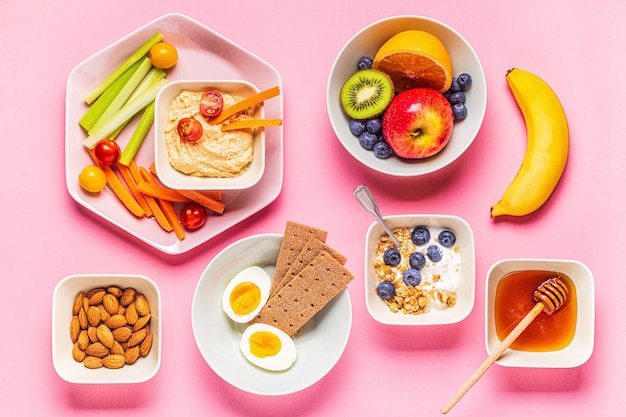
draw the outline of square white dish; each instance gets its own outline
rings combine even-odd
[[[471,312],[474,306],[475,290],[475,257],[474,236],[471,228],[465,220],[459,217],[448,215],[385,215],[384,219],[391,230],[401,227],[413,228],[419,226],[425,226],[429,228],[451,229],[456,234],[456,245],[459,249],[459,254],[461,261],[461,274],[459,286],[456,291],[457,295],[456,306],[445,308],[431,308],[429,312],[415,315],[399,312],[393,313],[384,301],[380,298],[376,292],[378,281],[375,275],[373,261],[379,236],[387,233],[379,222],[373,222],[367,230],[365,242],[365,263],[364,267],[365,275],[365,300],[368,311],[374,320],[382,324],[393,325],[439,325],[456,323],[466,318]]]
[[[283,85],[279,73],[269,64],[223,36],[198,22],[181,14],[174,13],[165,15],[145,25],[84,60],[73,69],[68,78],[66,96],[66,139],[65,163],[66,187],[71,197],[79,204],[111,224],[164,253],[181,254],[193,249],[266,207],[278,197],[282,188],[283,174],[283,134],[282,125],[267,130],[266,160],[264,176],[255,186],[243,191],[235,190],[223,192],[223,201],[226,205],[226,210],[222,216],[212,216],[203,228],[187,235],[184,240],[179,241],[174,234],[164,232],[153,219],[136,219],[108,190],[100,195],[91,195],[78,186],[78,175],[85,166],[92,163],[91,159],[83,145],[86,135],[77,122],[87,108],[83,97],[148,38],[158,31],[178,49],[179,59],[175,67],[167,71],[167,80],[194,79],[246,80],[263,89]],[[154,125],[148,133],[136,158],[138,164],[147,167],[154,162]],[[279,96],[267,102],[264,106],[266,118],[283,118],[283,99]],[[126,143],[137,123],[134,119],[117,138],[121,145]]]
[[[497,262],[491,266],[487,274],[485,305],[485,342],[488,355],[494,351],[500,343],[496,330],[494,315],[494,303],[498,281],[511,272],[526,270],[539,270],[560,272],[570,278],[575,287],[577,302],[577,311],[576,328],[573,340],[564,348],[556,351],[540,352],[533,352],[509,349],[495,362],[501,366],[514,367],[549,368],[570,368],[582,365],[589,359],[593,351],[594,344],[595,302],[595,290],[593,274],[589,268],[581,262],[572,260],[546,259],[506,259]]]
[[[161,360],[161,347],[162,321],[160,292],[155,282],[143,275],[101,274],[77,274],[68,276],[57,283],[53,292],[52,309],[52,358],[54,367],[58,375],[67,382],[78,384],[125,384],[145,382],[153,377],[159,371]],[[109,369],[105,368],[93,369],[86,368],[83,363],[77,362],[72,356],[73,343],[70,337],[70,323],[72,319],[72,307],[75,299],[80,291],[88,291],[95,288],[106,288],[110,286],[116,286],[122,289],[131,288],[144,295],[150,304],[150,332],[153,336],[152,348],[146,357],[140,357],[133,365],[126,365],[119,369]]]
[[[265,165],[265,129],[254,129],[253,159],[246,171],[237,177],[229,178],[216,178],[187,175],[173,168],[169,161],[168,150],[165,137],[165,130],[168,123],[169,109],[172,102],[182,91],[205,91],[211,89],[230,94],[235,94],[245,98],[259,92],[258,88],[249,82],[236,80],[229,81],[217,80],[181,80],[170,82],[159,91],[155,103],[155,147],[155,164],[157,175],[164,185],[174,189],[207,190],[232,190],[247,189],[257,184],[263,176]],[[264,104],[257,108],[254,118],[259,119],[264,118]]]

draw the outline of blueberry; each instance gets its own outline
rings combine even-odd
[[[424,255],[420,252],[415,252],[410,255],[409,259],[409,263],[410,267],[417,270],[421,270],[425,265],[425,259]]]
[[[378,284],[377,289],[377,291],[379,296],[384,299],[390,299],[394,297],[396,292],[396,289],[394,284],[388,281],[382,281]]]
[[[427,249],[427,255],[430,260],[434,262],[439,262],[442,258],[442,253],[440,249],[437,245],[430,245]]]
[[[390,266],[397,266],[401,261],[401,255],[398,249],[394,248],[390,248],[385,251],[383,255],[383,259],[384,263]]]
[[[357,66],[359,70],[370,69],[372,68],[373,61],[371,57],[366,56],[362,56],[364,57],[360,57],[357,63]]]
[[[382,128],[382,122],[380,118],[374,118],[366,121],[366,130],[372,133],[376,133],[376,134],[380,132]]]
[[[423,226],[418,226],[412,231],[411,235],[411,239],[414,244],[418,246],[421,246],[427,243],[430,239],[430,234],[429,229]]]
[[[448,100],[452,106],[458,103],[464,104],[465,102],[466,97],[464,92],[460,91],[457,92],[454,92],[450,94],[449,93]]]
[[[471,87],[472,83],[472,78],[470,74],[466,73],[461,73],[457,78],[458,85],[460,86],[461,90],[462,91],[466,91]]]
[[[349,123],[349,128],[352,134],[357,137],[361,135],[366,129],[366,125],[365,121],[361,120],[356,120],[352,119]]]
[[[451,93],[457,92],[461,91],[461,87],[458,82],[458,78],[456,77],[454,77],[452,81],[451,85],[448,91]]]
[[[438,238],[438,243],[447,248],[451,248],[455,244],[456,240],[456,237],[454,233],[450,230],[444,230],[439,233]]]
[[[455,120],[462,120],[466,118],[467,114],[467,110],[466,106],[462,103],[458,103],[453,105],[452,104],[452,109],[453,115]]]
[[[403,273],[403,282],[408,286],[417,286],[421,281],[421,276],[420,271],[416,270],[418,269],[408,268]]]
[[[379,139],[377,135],[373,133],[367,131],[362,133],[359,137],[359,142],[362,147],[367,150],[372,150]]]
[[[388,144],[383,140],[380,141],[374,145],[373,151],[375,156],[380,159],[385,159],[389,158],[392,154],[392,151]]]

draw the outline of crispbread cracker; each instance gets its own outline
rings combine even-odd
[[[323,242],[325,242],[328,232],[317,228],[292,221],[287,221],[277,260],[276,267],[273,277],[270,293],[275,293],[275,289],[281,284],[282,279],[305,245],[310,237],[314,237]]]
[[[327,252],[336,259],[343,265],[347,262],[347,258],[324,242],[321,241],[314,236],[310,236],[308,240],[294,261],[292,262],[290,267],[283,276],[281,281],[270,295],[274,295],[300,272],[323,251]]]
[[[292,336],[347,286],[355,277],[336,259],[328,251],[323,251],[273,297],[265,305],[252,323],[265,323],[279,328]]]

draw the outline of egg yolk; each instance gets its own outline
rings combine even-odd
[[[260,305],[261,297],[261,291],[258,286],[251,282],[243,282],[236,286],[231,293],[230,298],[230,304],[234,312],[239,315],[243,315],[248,314]]]
[[[281,339],[273,333],[266,331],[262,331],[260,332],[256,332],[251,335],[249,339],[250,347],[250,351],[255,357],[262,358],[269,356],[275,356],[281,349]]]

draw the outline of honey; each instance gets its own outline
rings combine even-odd
[[[512,272],[503,277],[497,285],[494,306],[494,312],[496,332],[499,339],[503,340],[521,320],[534,306],[536,302],[533,298],[533,294],[537,287],[549,278],[560,277],[568,286],[569,294],[564,304],[551,315],[540,313],[513,343],[510,348],[518,350],[536,352],[543,352],[559,350],[564,348],[572,342],[575,333],[577,313],[577,303],[576,290],[570,278],[563,274],[551,271],[535,270],[524,270]]]

